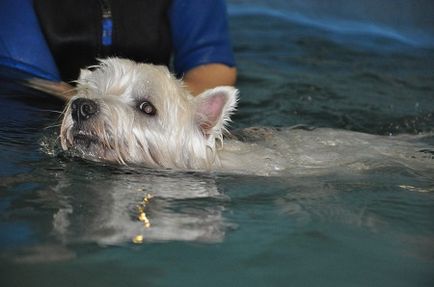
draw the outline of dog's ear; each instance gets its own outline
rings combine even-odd
[[[233,87],[227,86],[223,86],[208,90],[195,97],[196,107],[196,111],[195,118],[197,123],[205,136],[213,135],[217,137],[220,137],[224,129],[226,124],[230,121],[230,117],[234,111],[235,111],[238,99],[238,90]]]

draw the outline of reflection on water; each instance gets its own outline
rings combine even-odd
[[[10,204],[16,206],[7,213],[9,224],[14,222],[18,225],[23,220],[31,224],[25,226],[28,238],[22,238],[24,246],[31,244],[15,260],[27,262],[41,260],[62,260],[74,255],[72,251],[64,248],[71,244],[95,243],[105,245],[116,245],[128,243],[144,243],[173,240],[179,241],[220,242],[224,239],[226,229],[234,225],[224,221],[222,214],[227,197],[219,192],[212,175],[187,173],[157,172],[139,168],[133,169],[104,166],[92,166],[82,161],[61,167],[53,167],[45,166],[41,171],[35,166],[30,176],[24,175],[3,178],[1,186],[5,196],[2,201],[10,200]],[[26,194],[16,202],[13,198],[25,185],[33,185],[26,191],[20,191]],[[12,230],[2,235],[3,240],[11,240],[15,235]],[[44,218],[44,222],[35,222],[34,218],[35,214]],[[83,167],[87,171],[82,175]],[[35,237],[35,232],[41,234]],[[43,223],[43,227],[37,225]]]
[[[184,174],[169,176],[163,174],[143,173],[126,175],[122,174],[112,174],[109,180],[100,180],[94,185],[89,180],[77,182],[70,179],[58,180],[61,192],[68,195],[61,203],[61,207],[53,216],[53,231],[65,242],[89,241],[104,244],[116,244],[133,241],[140,243],[146,241],[187,240],[193,241],[218,242],[223,239],[225,232],[225,226],[221,215],[223,208],[219,202],[220,195],[211,177]],[[215,204],[208,206],[195,207],[194,200],[211,201]],[[76,190],[85,190],[85,194],[78,192]]]

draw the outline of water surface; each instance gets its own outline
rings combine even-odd
[[[0,285],[5,286],[287,286],[432,286],[434,282],[434,175],[403,167],[377,169],[360,173],[331,172],[326,175],[267,177],[149,170],[141,167],[120,167],[49,154],[41,142],[55,139],[61,103],[3,80],[0,85]],[[279,17],[236,10],[230,18],[233,42],[239,68],[240,110],[234,117],[233,128],[256,126],[289,126],[297,124],[350,130],[385,135],[406,134],[423,136],[426,144],[434,146],[434,50],[428,47],[411,45],[385,35],[341,33]]]

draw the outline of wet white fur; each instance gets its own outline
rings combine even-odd
[[[111,58],[101,61],[100,65],[87,70],[83,70],[78,81],[77,94],[70,102],[77,98],[90,98],[97,102],[99,109],[98,114],[82,124],[79,133],[99,137],[101,145],[93,145],[88,148],[74,145],[74,121],[72,120],[70,103],[67,107],[61,129],[61,143],[64,150],[73,148],[78,149],[86,156],[95,159],[110,161],[121,163],[138,163],[153,167],[184,169],[207,169],[221,165],[217,150],[222,141],[223,133],[232,113],[236,107],[238,91],[232,87],[220,87],[206,91],[195,98],[183,87],[183,83],[170,74],[166,67],[146,64],[140,64],[125,59]],[[222,103],[221,112],[216,121],[209,129],[205,130],[200,126],[208,120],[207,111],[201,108],[211,101],[213,97],[218,98],[217,104]],[[157,108],[157,114],[149,117],[138,109],[139,103],[145,100],[150,101]]]
[[[223,134],[237,103],[238,91],[232,87],[220,87],[207,91],[196,97],[191,96],[181,81],[172,76],[165,67],[137,63],[124,59],[113,58],[102,60],[99,65],[89,70],[83,70],[78,81],[77,94],[74,98],[90,98],[98,103],[99,110],[96,115],[78,127],[72,120],[70,103],[67,107],[61,129],[61,142],[63,149],[78,151],[80,155],[95,160],[107,161],[125,164],[139,164],[151,167],[190,170],[220,170],[262,175],[303,174],[336,171],[339,167],[343,171],[355,170],[359,171],[390,166],[405,166],[420,170],[428,169],[432,170],[433,164],[432,156],[419,152],[427,146],[416,142],[418,137],[406,137],[394,138],[328,129],[318,129],[311,131],[296,129],[283,129],[279,131],[270,129],[248,129],[243,133],[251,141],[226,140],[223,146]],[[97,137],[100,143],[85,147],[74,142],[74,133]],[[149,116],[140,111],[137,106],[143,100],[150,100],[157,110],[156,116]]]

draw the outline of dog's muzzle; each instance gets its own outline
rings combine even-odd
[[[98,111],[98,106],[96,102],[90,99],[80,98],[73,100],[71,104],[71,113],[72,119],[76,122],[82,122],[87,120],[94,116]]]

